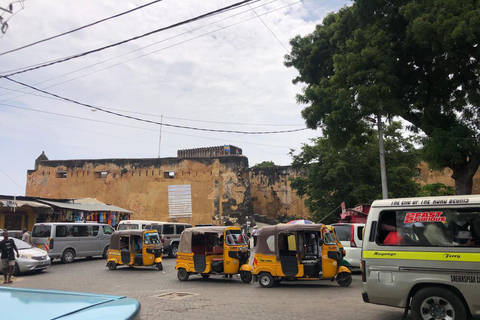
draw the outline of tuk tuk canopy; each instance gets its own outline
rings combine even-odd
[[[287,233],[310,232],[320,232],[321,228],[324,224],[278,224],[280,225],[268,226],[262,227],[259,231],[257,241],[257,248],[256,253],[259,253],[269,255],[277,255],[277,238],[278,234]]]
[[[178,253],[192,253],[192,236],[195,234],[204,234],[211,233],[220,235],[223,234],[228,227],[224,226],[206,226],[204,227],[194,227],[186,229],[182,232],[178,249]]]
[[[125,230],[115,231],[111,236],[110,243],[110,247],[108,248],[115,250],[120,250],[120,239],[123,235],[123,237],[128,236],[138,236],[142,237],[144,233],[146,230],[138,229],[133,229],[129,230]],[[149,231],[157,231],[155,230],[148,230]]]

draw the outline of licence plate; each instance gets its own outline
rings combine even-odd
[[[44,265],[48,264],[48,261],[42,261],[41,260],[40,265]]]

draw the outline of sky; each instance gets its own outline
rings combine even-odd
[[[49,160],[138,158],[176,157],[177,150],[230,144],[241,148],[251,166],[264,161],[272,161],[278,165],[290,165],[290,149],[299,151],[303,145],[322,133],[314,130],[272,134],[242,134],[202,131],[166,126],[171,125],[209,129],[252,132],[281,131],[306,128],[300,112],[305,107],[296,103],[295,95],[301,93],[302,85],[293,85],[292,80],[297,74],[296,69],[284,67],[284,57],[290,50],[289,40],[297,35],[305,35],[312,32],[328,13],[337,11],[350,2],[343,0],[262,0],[213,16],[192,22],[78,58],[9,76],[14,80],[57,95],[105,110],[155,122],[148,123],[114,115],[59,99],[0,77],[0,195],[25,195],[27,171],[33,169],[35,160],[44,150]],[[3,53],[86,25],[149,3],[154,0],[104,1],[52,0],[13,1],[13,15],[0,10],[3,21],[8,23],[8,29],[0,38],[0,75],[9,75],[19,70],[103,47],[181,22],[236,3],[241,0],[163,0],[130,13],[39,44],[10,53]],[[7,8],[12,1],[0,0],[0,8]]]

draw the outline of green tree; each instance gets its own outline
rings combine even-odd
[[[258,164],[255,164],[252,168],[252,169],[261,168],[269,168],[276,167],[275,163],[272,161],[264,161]]]
[[[306,84],[302,94],[297,95],[297,102],[307,105],[301,113],[309,128],[323,128],[324,136],[339,145],[346,145],[352,136],[360,136],[365,129],[365,119],[374,115],[388,121],[400,117],[410,123],[409,129],[423,136],[423,158],[433,169],[452,168],[456,194],[471,194],[473,177],[480,165],[480,119],[479,115],[480,97],[480,2],[475,0],[430,0],[420,1],[398,0],[357,0],[353,4],[327,16],[314,32],[303,37],[297,36],[290,41],[292,48],[291,54],[286,56],[285,66],[297,68],[299,74],[292,82]]]
[[[428,184],[424,185],[418,193],[417,196],[423,197],[430,196],[441,196],[454,195],[455,193],[454,188],[450,186],[446,186],[445,184],[441,183],[435,183],[433,184]]]
[[[322,138],[314,139],[312,145],[304,145],[300,154],[293,156],[293,167],[309,167],[307,176],[292,179],[291,187],[301,196],[307,196],[305,202],[314,220],[318,221],[340,205],[344,200],[348,208],[360,203],[365,203],[381,197],[382,193],[379,171],[378,132],[374,130],[369,130],[352,139],[341,149],[332,144],[332,139]],[[415,196],[419,190],[417,183],[413,180],[418,162],[418,155],[410,138],[402,137],[400,123],[394,122],[385,128],[385,156],[388,164],[387,173],[389,180],[389,196],[396,197],[404,197]],[[338,214],[332,214],[326,223],[338,220]]]

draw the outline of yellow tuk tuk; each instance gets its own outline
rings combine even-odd
[[[180,281],[187,281],[190,274],[199,274],[204,278],[208,278],[212,275],[220,275],[231,276],[239,273],[241,280],[245,283],[250,283],[252,279],[252,272],[253,268],[248,264],[250,253],[245,235],[239,227],[209,226],[204,227],[197,227],[185,229],[181,235],[177,256],[176,264],[177,276]]]
[[[110,270],[115,270],[118,265],[128,265],[129,267],[144,266],[155,266],[159,271],[163,270],[162,259],[163,251],[163,247],[157,230],[143,230],[133,229],[131,230],[126,230],[116,231],[111,235],[110,244],[107,257],[107,265]]]
[[[332,281],[336,280],[341,287],[348,287],[352,283],[351,270],[341,265],[342,255],[332,234],[324,224],[310,224],[306,225],[294,224],[267,226],[260,229],[257,239],[257,250],[254,259],[254,281],[258,281],[261,287],[272,287],[283,279],[316,280],[328,279]]]

